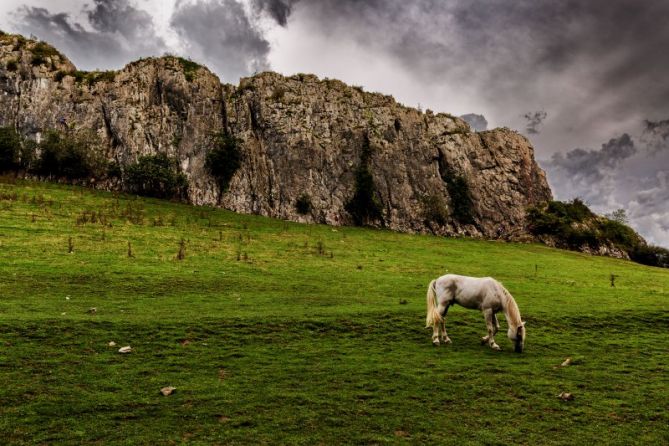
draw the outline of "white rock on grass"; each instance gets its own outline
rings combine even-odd
[[[117,345],[114,341],[110,341],[108,344],[109,347],[115,347]]]
[[[570,401],[574,399],[574,397],[572,393],[566,392],[561,392],[558,396],[561,400],[566,401]]]
[[[160,389],[161,394],[165,396],[169,396],[169,395],[173,394],[176,389],[176,388],[171,386],[167,386]]]
[[[126,347],[122,347],[117,351],[120,353],[124,354],[132,352],[132,348],[129,346],[124,346]]]

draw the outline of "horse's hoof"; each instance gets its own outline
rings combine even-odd
[[[446,338],[443,342],[445,344],[451,344],[452,342],[450,338]]]
[[[441,343],[437,340],[434,340],[432,343],[432,344],[434,347],[438,347],[440,344]]]
[[[492,349],[496,351],[501,351],[501,348],[496,344],[495,344],[491,346]]]

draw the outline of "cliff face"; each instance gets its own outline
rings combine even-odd
[[[141,155],[161,152],[177,158],[189,181],[189,198],[195,204],[218,204],[232,210],[306,222],[321,222],[339,226],[355,222],[347,204],[357,192],[356,174],[363,165],[371,175],[374,187],[366,191],[380,208],[364,223],[400,231],[496,237],[500,234],[523,238],[526,207],[552,198],[544,173],[534,161],[533,149],[525,137],[506,128],[474,133],[463,120],[446,114],[426,113],[402,106],[388,96],[363,92],[340,82],[303,74],[287,78],[274,73],[265,73],[241,80],[239,87],[223,84],[207,69],[174,57],[140,60],[112,73],[80,73],[65,57],[39,43],[16,36],[0,35],[0,126],[12,126],[38,142],[47,129],[66,131],[92,129],[105,156],[124,167]],[[232,179],[228,191],[220,196],[215,181],[206,173],[203,160],[212,146],[212,136],[223,131],[239,139],[243,163]],[[299,213],[295,204],[301,197],[311,205],[305,214]]]

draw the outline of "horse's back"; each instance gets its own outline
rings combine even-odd
[[[491,277],[475,277],[453,274],[448,274],[441,276],[437,279],[437,283],[446,285],[453,283],[461,284],[462,286],[477,287],[495,285],[500,283],[497,280]]]
[[[448,292],[450,298],[457,304],[467,308],[478,309],[488,304],[487,300],[496,297],[497,285],[500,283],[491,277],[473,277],[454,274],[447,274],[437,278],[437,286]]]

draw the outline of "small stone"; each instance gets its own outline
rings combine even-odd
[[[571,365],[572,361],[573,360],[569,357],[568,357],[561,363],[561,367],[565,367]]]
[[[92,307],[86,312],[89,314],[95,314],[97,312],[97,308],[96,307]]]
[[[561,400],[566,401],[570,401],[574,399],[574,397],[572,393],[566,392],[561,392],[558,396]]]
[[[121,347],[118,351],[119,353],[126,354],[132,352],[132,348],[129,346],[124,346],[126,347]]]
[[[169,395],[173,394],[176,389],[176,388],[171,386],[167,386],[160,389],[160,393],[165,396],[169,396]]]
[[[117,345],[114,341],[110,341],[108,344],[109,347],[115,347]]]

